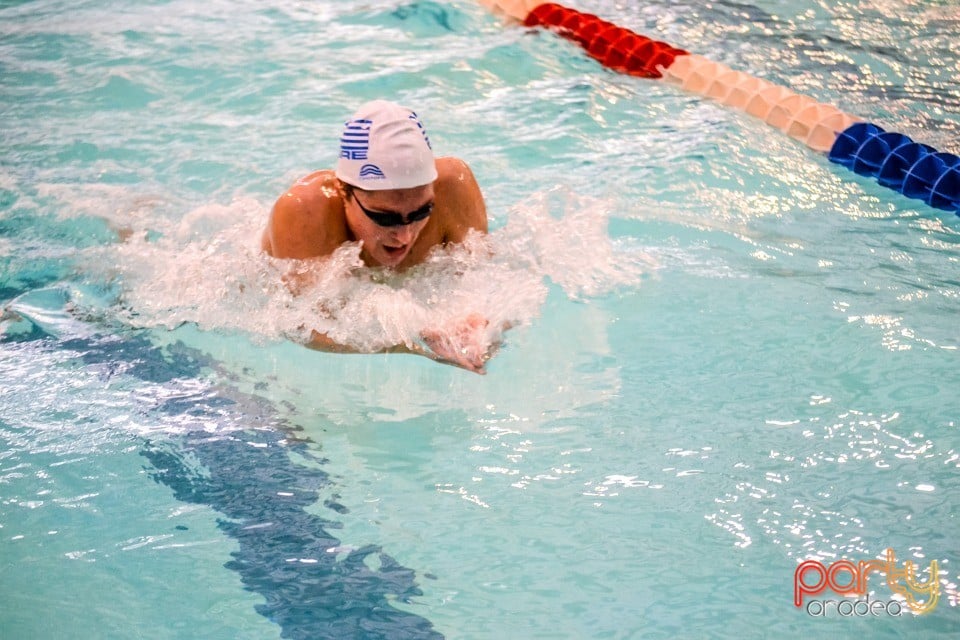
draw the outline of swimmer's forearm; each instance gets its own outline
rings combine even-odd
[[[312,331],[310,340],[303,345],[309,348],[325,352],[350,354],[348,353],[370,353],[359,350],[355,347],[337,342],[331,338],[326,334],[315,331]],[[408,345],[402,343],[400,344],[383,348],[377,352],[384,353],[402,353],[422,355],[435,360],[435,355],[419,344]]]
[[[353,347],[339,343],[323,333],[320,333],[314,330],[311,334],[310,340],[303,344],[305,347],[319,351],[338,353],[360,353],[357,349]]]
[[[484,364],[491,354],[487,353],[480,356],[479,360],[470,359],[465,353],[451,353],[445,354],[418,343],[408,344],[403,343],[380,349],[378,353],[403,353],[423,356],[435,361],[460,367],[476,373],[484,374]],[[320,351],[345,354],[368,353],[349,345],[345,345],[337,342],[325,334],[312,330],[310,340],[303,345],[309,348]],[[425,342],[429,344],[431,339],[424,337]]]

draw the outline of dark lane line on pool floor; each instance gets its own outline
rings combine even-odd
[[[390,599],[405,602],[421,594],[413,572],[373,545],[345,552],[339,539],[328,532],[343,525],[310,513],[306,509],[321,499],[321,490],[333,486],[328,474],[318,466],[326,462],[311,452],[307,443],[290,437],[286,427],[279,428],[267,401],[224,387],[191,396],[177,395],[159,401],[155,395],[142,414],[161,413],[191,424],[214,423],[228,428],[239,423],[243,429],[220,433],[197,429],[168,439],[147,441],[140,453],[153,465],[147,470],[155,481],[170,488],[178,501],[209,506],[224,516],[217,527],[240,544],[225,567],[240,574],[245,589],[261,594],[266,602],[256,607],[256,611],[281,627],[281,637],[306,640],[354,638],[435,639],[443,637],[426,618],[393,607]],[[50,340],[59,349],[71,351],[102,377],[121,375],[159,384],[198,377],[203,370],[218,366],[197,351],[178,343],[162,348],[153,344],[144,332],[132,334],[56,335],[42,321],[0,338],[0,342]],[[323,504],[336,513],[347,513],[346,508],[332,499]],[[290,454],[300,456],[317,467],[297,463]],[[368,557],[380,561],[377,570],[366,565]]]

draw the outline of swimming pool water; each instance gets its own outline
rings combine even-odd
[[[472,2],[37,1],[0,3],[0,303],[0,635],[4,638],[383,638],[954,637],[957,633],[958,418],[959,218],[898,195],[838,167],[757,121],[659,83],[614,75],[554,34],[508,25]],[[618,3],[600,0],[572,5],[892,127],[945,151],[960,152],[960,63],[955,44],[960,15],[948,2]],[[337,276],[300,301],[285,295],[278,266],[258,254],[256,237],[277,194],[302,173],[333,164],[339,126],[358,104],[374,97],[391,97],[418,109],[437,151],[469,161],[489,203],[492,257],[479,261],[456,251],[401,282],[351,272],[349,250],[338,257]],[[424,313],[451,314],[468,307],[517,324],[483,377],[409,356],[344,356],[311,352],[288,341],[320,297],[371,340],[415,330]],[[924,568],[939,562],[940,602],[927,616],[815,617],[793,606],[793,573],[800,560],[878,559],[888,547]],[[887,601],[893,593],[874,575],[870,598]]]

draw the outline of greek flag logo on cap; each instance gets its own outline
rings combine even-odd
[[[344,131],[340,141],[340,157],[350,160],[366,160],[369,148],[369,139],[372,120],[366,119],[357,119],[346,122]]]

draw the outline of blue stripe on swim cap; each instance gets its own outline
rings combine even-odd
[[[366,160],[369,147],[369,138],[372,121],[368,119],[358,119],[345,122],[345,128],[340,141],[340,157],[352,160]]]
[[[416,113],[411,111],[409,118],[415,123],[423,135],[423,136],[428,148],[432,151],[432,146],[429,140],[429,138],[424,127],[420,121]]]

